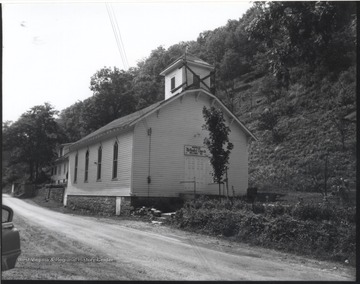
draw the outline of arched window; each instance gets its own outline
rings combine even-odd
[[[118,155],[118,144],[119,143],[115,142],[113,148],[113,166],[112,179],[118,178],[117,177]]]
[[[97,169],[97,180],[101,180],[101,171],[102,155],[102,148],[101,145],[98,149],[98,154]]]
[[[87,150],[85,157],[85,173],[84,182],[87,182],[88,180],[88,176],[89,160],[89,150]]]
[[[78,165],[78,153],[76,153],[75,159],[74,174],[74,183],[78,182],[77,181],[77,177]]]

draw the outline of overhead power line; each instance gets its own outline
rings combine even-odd
[[[126,53],[121,35],[119,27],[114,10],[111,4],[112,3],[105,3],[108,14],[113,31],[118,49],[120,54],[123,65],[126,71],[129,67],[128,61]]]

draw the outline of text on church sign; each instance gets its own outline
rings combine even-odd
[[[185,155],[189,155],[200,156],[207,157],[207,151],[206,147],[202,146],[186,145],[185,144],[184,153]]]

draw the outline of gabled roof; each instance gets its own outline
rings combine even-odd
[[[125,116],[117,119],[100,128],[74,143],[70,146],[70,151],[80,145],[89,142],[97,137],[101,136],[105,134],[116,130],[127,129],[133,121],[138,119],[146,114],[150,111],[159,106],[162,102],[158,102],[145,108]]]
[[[100,137],[110,133],[114,131],[121,130],[125,130],[129,129],[133,126],[138,122],[145,118],[169,103],[187,94],[202,92],[209,96],[218,103],[227,114],[233,118],[243,130],[247,136],[251,137],[255,140],[258,140],[244,124],[214,95],[202,89],[196,89],[192,90],[188,90],[180,93],[166,100],[158,102],[143,109],[128,115],[115,120],[102,127],[69,146],[71,151]]]
[[[66,160],[68,160],[69,156],[69,153],[66,153],[66,154],[58,158],[54,161],[54,164],[56,164],[60,162],[62,162]]]
[[[68,159],[70,146],[74,143],[64,143],[59,145],[58,145],[57,149],[63,148],[63,152],[62,156],[59,156],[61,157],[56,158],[55,163],[62,162],[64,160]],[[65,151],[66,150],[68,151]]]
[[[209,67],[214,68],[212,65],[197,57],[196,56],[189,53],[187,53],[183,55],[177,60],[183,59],[189,62],[191,62],[205,65]]]
[[[199,66],[212,70],[214,69],[214,66],[191,54],[187,53],[178,58],[172,63],[164,70],[159,74],[163,76],[164,76],[176,68],[179,68],[184,62],[185,61],[193,65]]]
[[[70,143],[66,143],[60,144],[60,147],[63,147],[68,146],[74,143],[70,142]]]

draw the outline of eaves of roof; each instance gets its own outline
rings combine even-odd
[[[156,103],[136,112],[130,114],[120,118],[116,119],[113,121],[93,132],[78,141],[73,143],[69,148],[70,152],[83,146],[83,145],[90,144],[97,139],[107,135],[111,135],[112,133],[125,131],[129,129],[132,122],[140,117],[144,115],[154,108],[156,108],[161,102]]]
[[[74,143],[71,142],[70,143],[66,143],[60,144],[60,146],[64,147],[67,146],[68,146]]]
[[[66,153],[66,154],[58,158],[53,162],[56,163],[62,162],[68,159],[69,157],[69,153]]]
[[[214,70],[214,66],[213,66],[199,58],[193,55],[187,53],[186,58],[184,54],[173,62],[173,63],[160,73],[160,75],[164,76],[173,70],[177,68],[180,68],[184,61],[192,65],[198,66],[206,68],[210,70]]]

